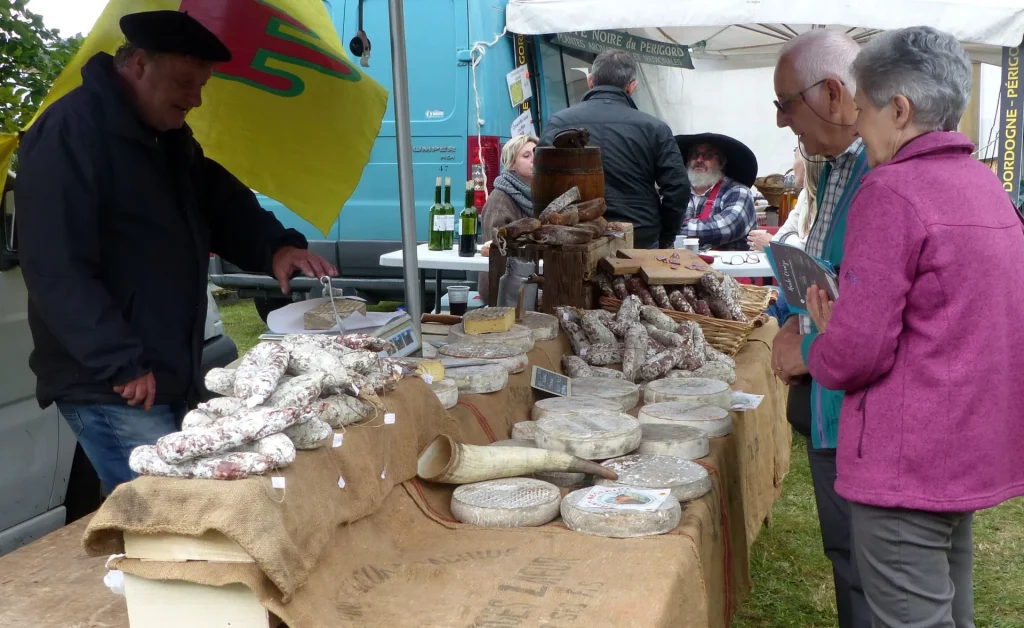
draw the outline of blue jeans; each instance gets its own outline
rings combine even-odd
[[[178,426],[186,410],[185,404],[155,405],[147,412],[141,407],[116,404],[81,404],[57,402],[57,407],[74,432],[107,491],[112,491],[115,487],[136,477],[129,467],[128,461],[133,448],[142,445],[152,445],[162,436],[178,430]]]

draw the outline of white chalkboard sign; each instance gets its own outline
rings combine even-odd
[[[566,397],[571,396],[571,378],[546,369],[535,366],[532,369],[531,382],[531,386],[536,389],[559,396]]]

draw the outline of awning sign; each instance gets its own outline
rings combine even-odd
[[[622,50],[632,53],[640,63],[694,69],[688,47],[645,38],[614,30],[595,30],[591,31],[576,31],[556,34],[553,41],[558,45],[597,54],[610,50]]]
[[[1020,47],[1004,47],[1002,63],[1001,105],[1000,132],[998,150],[998,175],[1015,208],[1021,206],[1021,160],[1024,155],[1024,138],[1021,134],[1022,86],[1020,79]]]

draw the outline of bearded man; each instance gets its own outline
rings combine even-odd
[[[676,140],[685,159],[691,188],[690,199],[679,235],[698,238],[702,249],[709,248],[717,250],[748,250],[747,235],[757,225],[753,194],[750,189],[757,175],[757,161],[752,151],[741,142],[725,135],[704,132],[704,134],[676,136]]]

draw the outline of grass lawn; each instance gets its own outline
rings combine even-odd
[[[782,497],[774,504],[772,529],[763,529],[752,550],[751,569],[754,589],[750,597],[738,611],[733,622],[734,628],[824,628],[836,626],[830,562],[823,555],[804,439],[796,437],[793,444],[791,473],[786,478]],[[976,515],[974,529],[975,551],[975,607],[978,628],[1024,628],[1024,498]],[[265,328],[249,299],[219,307],[225,329],[235,342],[241,354],[254,345]],[[398,304],[380,304],[391,309]]]

